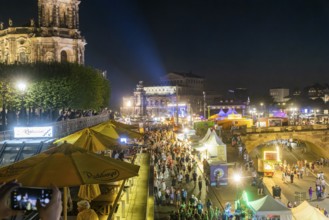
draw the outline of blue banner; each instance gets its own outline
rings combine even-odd
[[[228,184],[228,165],[226,164],[210,164],[210,182],[211,186],[215,186],[226,185]]]

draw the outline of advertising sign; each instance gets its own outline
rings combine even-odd
[[[282,126],[282,120],[280,119],[268,119],[268,125],[269,127],[273,127]]]
[[[228,183],[228,165],[226,164],[210,164],[210,182],[211,186],[223,185],[227,185]]]
[[[14,130],[14,138],[49,138],[53,137],[53,127],[49,126],[45,127],[15,127]]]

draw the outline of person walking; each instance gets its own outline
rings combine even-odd
[[[186,204],[187,200],[187,190],[183,189],[182,190],[182,203]]]
[[[206,203],[207,210],[209,211],[211,206],[212,206],[212,203],[210,199],[208,197],[208,199]]]
[[[263,179],[261,177],[258,184],[258,195],[263,195],[264,187]]]
[[[198,175],[197,174],[195,170],[192,175],[194,183],[194,188],[196,186],[197,178]]]
[[[285,172],[282,172],[282,180],[285,184],[286,182],[286,177]]]
[[[209,192],[209,184],[210,186],[209,178],[206,177],[205,179],[206,191],[207,192]]]
[[[291,183],[293,183],[294,179],[294,173],[292,172],[291,171],[290,178]]]
[[[312,201],[313,190],[311,186],[308,191],[309,195],[309,200]]]
[[[202,179],[201,174],[198,178],[198,181],[199,193],[203,192],[201,191],[202,189]]]
[[[190,182],[190,174],[187,172],[185,175],[185,180],[187,184]]]
[[[182,198],[181,191],[178,189],[176,192],[176,208],[179,208],[181,205]]]

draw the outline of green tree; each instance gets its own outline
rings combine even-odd
[[[108,80],[103,77],[100,71],[93,68],[71,63],[36,63],[34,64],[21,64],[10,65],[0,64],[0,80],[6,87],[6,97],[5,101],[8,109],[15,111],[19,110],[22,104],[32,112],[36,109],[40,109],[44,112],[49,112],[50,116],[55,110],[71,108],[82,110],[99,110],[108,106],[108,101],[110,97],[110,86]],[[14,84],[20,79],[28,80],[28,89],[23,95],[19,92]],[[1,86],[0,90],[3,91]]]

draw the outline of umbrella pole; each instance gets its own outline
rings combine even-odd
[[[68,191],[67,187],[64,187],[63,190],[63,204],[64,202],[63,207],[63,219],[66,220],[67,220],[67,202],[68,198],[67,200],[68,195],[67,195],[68,193]]]

